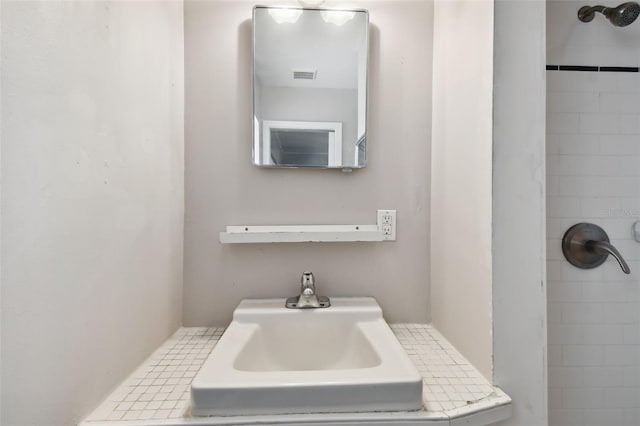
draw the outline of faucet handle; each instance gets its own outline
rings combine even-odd
[[[607,257],[611,255],[617,260],[622,270],[626,274],[630,274],[630,268],[616,248],[611,244],[607,234],[602,228],[594,224],[588,223],[577,223],[567,230],[562,240],[562,250],[565,257],[572,265],[582,269],[591,269],[599,266],[606,261]]]

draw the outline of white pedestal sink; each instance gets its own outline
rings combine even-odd
[[[422,378],[383,319],[380,307],[373,298],[331,298],[332,307],[317,309],[288,309],[284,307],[285,300],[243,300],[235,311],[232,322],[193,381],[191,389],[192,416],[211,416],[337,412],[396,411],[419,410],[422,406]]]

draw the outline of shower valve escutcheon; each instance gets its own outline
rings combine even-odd
[[[611,244],[607,234],[602,228],[594,224],[588,223],[578,223],[569,228],[564,235],[562,242],[562,250],[564,255],[568,262],[577,267],[583,269],[590,269],[595,268],[604,263],[609,255],[612,255],[616,260],[625,274],[630,274],[630,269],[626,262],[618,250]]]
[[[287,308],[296,309],[324,308],[330,307],[330,298],[323,296],[319,296],[316,294],[315,279],[312,272],[304,272],[301,278],[300,292],[299,296],[295,296],[287,298],[285,305]]]

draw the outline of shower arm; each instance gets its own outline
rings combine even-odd
[[[590,22],[594,17],[596,11],[606,16],[607,11],[611,8],[599,5],[597,6],[585,6],[580,9],[578,15],[579,19],[583,22]]]
[[[613,256],[617,261],[625,274],[630,274],[630,269],[628,265],[622,256],[616,248],[611,244],[605,241],[588,240],[583,244],[587,250],[601,254],[608,254]]]

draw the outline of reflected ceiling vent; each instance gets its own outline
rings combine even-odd
[[[317,70],[293,70],[293,79],[296,80],[316,80]]]

